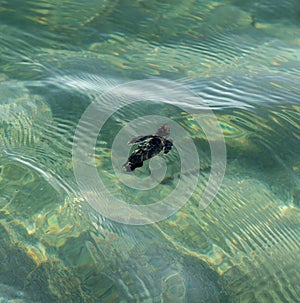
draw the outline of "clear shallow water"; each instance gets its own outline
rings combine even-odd
[[[0,1],[0,60],[1,64],[0,87],[1,138],[0,165],[0,254],[2,263],[0,273],[1,300],[28,302],[280,302],[299,302],[299,200],[300,196],[299,173],[299,60],[300,56],[299,17],[300,8],[297,1],[280,2],[262,1],[247,3],[240,1],[213,2],[209,1],[183,1],[178,3],[150,1],[93,1],[83,4],[79,1],[23,2]],[[166,157],[167,174],[158,187],[146,192],[133,190],[123,185],[114,173],[110,159],[112,144],[119,130],[134,119],[151,114],[169,117],[189,133],[186,137],[192,138],[197,148],[202,171],[192,196],[182,209],[168,219],[148,226],[123,225],[99,216],[85,201],[74,178],[72,163],[72,143],[78,121],[89,104],[103,93],[117,85],[138,79],[153,79],[178,81],[199,96],[214,112],[220,123],[226,141],[227,165],[222,187],[212,204],[202,212],[198,208],[198,203],[209,176],[210,154],[207,138],[193,116],[182,111],[176,99],[173,104],[156,104],[144,102],[121,109],[112,116],[102,130],[96,146],[95,159],[97,170],[112,193],[137,204],[147,204],[173,191],[179,179],[180,167],[176,150]],[[184,180],[192,179],[196,171],[185,171]],[[104,101],[101,110],[108,113],[112,104]],[[149,173],[145,167],[136,173],[141,178]],[[88,137],[90,129],[88,123],[81,132]],[[143,90],[137,86],[134,92],[143,96]],[[204,120],[203,110],[197,115]]]

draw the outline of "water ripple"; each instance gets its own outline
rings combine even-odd
[[[34,295],[44,301],[73,301],[67,294],[75,294],[75,300],[98,300],[108,302],[146,300],[170,300],[198,302],[200,291],[212,290],[220,294],[217,283],[211,288],[205,288],[207,275],[220,279],[232,302],[297,302],[299,295],[299,199],[300,195],[299,164],[300,117],[299,98],[299,50],[300,42],[297,0],[278,3],[270,0],[221,2],[203,1],[93,1],[88,2],[65,0],[20,2],[0,0],[0,58],[2,69],[0,76],[0,205],[0,230],[3,241],[0,251],[4,273],[13,280],[17,275],[21,285],[36,285],[35,281],[44,281]],[[223,185],[210,207],[201,212],[197,207],[209,174],[210,154],[207,138],[193,117],[177,108],[187,100],[176,100],[165,106],[146,102],[123,108],[111,116],[97,141],[95,164],[115,195],[126,195],[130,192],[117,179],[110,164],[111,144],[116,133],[133,119],[150,113],[164,115],[174,120],[188,132],[198,150],[202,168],[196,189],[187,205],[167,220],[141,229],[116,224],[94,213],[81,197],[72,170],[72,151],[73,137],[80,117],[90,103],[119,84],[141,78],[167,79],[177,81],[201,98],[202,104],[188,104],[194,109],[199,109],[212,108],[220,123],[226,142],[228,164]],[[174,152],[166,165],[171,169],[158,190],[149,198],[148,193],[130,193],[138,203],[147,203],[172,189],[180,177],[176,170],[180,163]],[[126,105],[122,99],[104,99],[100,110],[109,112],[112,105]],[[82,123],[82,141],[87,140],[94,121]],[[195,171],[185,171],[183,178],[187,189]],[[137,87],[127,94],[143,96],[143,88]],[[172,289],[180,289],[176,298]],[[60,281],[59,286],[51,281]]]

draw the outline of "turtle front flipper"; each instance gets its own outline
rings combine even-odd
[[[144,141],[150,136],[148,135],[146,136],[139,136],[135,138],[134,138],[130,141],[127,143],[130,145],[140,142]]]
[[[172,149],[173,143],[171,140],[165,140],[164,149],[164,154],[166,154]]]

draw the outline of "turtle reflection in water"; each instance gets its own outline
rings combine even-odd
[[[160,153],[163,149],[164,154],[167,154],[172,148],[173,144],[172,140],[166,138],[170,135],[170,127],[165,124],[158,128],[157,132],[155,134],[137,137],[128,142],[130,145],[138,143],[137,147],[132,153],[129,157],[127,161],[124,165],[124,167],[128,172],[133,171],[138,167],[142,167],[144,161],[149,159]]]

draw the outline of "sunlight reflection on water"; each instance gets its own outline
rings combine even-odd
[[[96,1],[88,2],[63,0],[17,3],[0,0],[0,58],[2,69],[0,76],[0,224],[1,246],[0,290],[8,303],[15,299],[21,302],[226,302],[297,302],[299,295],[299,213],[300,200],[299,161],[299,76],[300,42],[298,13],[300,9],[298,1],[265,1],[223,3],[183,1],[160,3],[156,1]],[[103,130],[95,148],[95,165],[113,194],[133,197],[131,202],[143,203],[170,193],[178,182],[180,164],[175,150],[166,157],[167,172],[157,189],[151,192],[133,191],[120,183],[113,170],[110,157],[113,142],[119,131],[132,120],[147,115],[160,115],[171,119],[185,130],[196,146],[201,168],[197,185],[188,203],[179,211],[164,221],[144,227],[127,226],[109,220],[95,213],[81,196],[72,169],[72,147],[75,130],[82,114],[89,104],[110,89],[133,80],[154,78],[176,81],[192,91],[211,108],[218,119],[226,141],[227,167],[224,182],[214,202],[203,212],[197,207],[209,175],[211,162],[208,141],[196,118],[206,121],[205,112],[190,114],[179,109],[180,100],[167,105],[145,103],[135,106],[126,106],[112,115]],[[149,168],[146,164],[144,168],[136,171],[137,176],[146,176]],[[195,171],[185,171],[184,180],[195,177]],[[112,104],[106,103],[102,109],[104,114]]]

